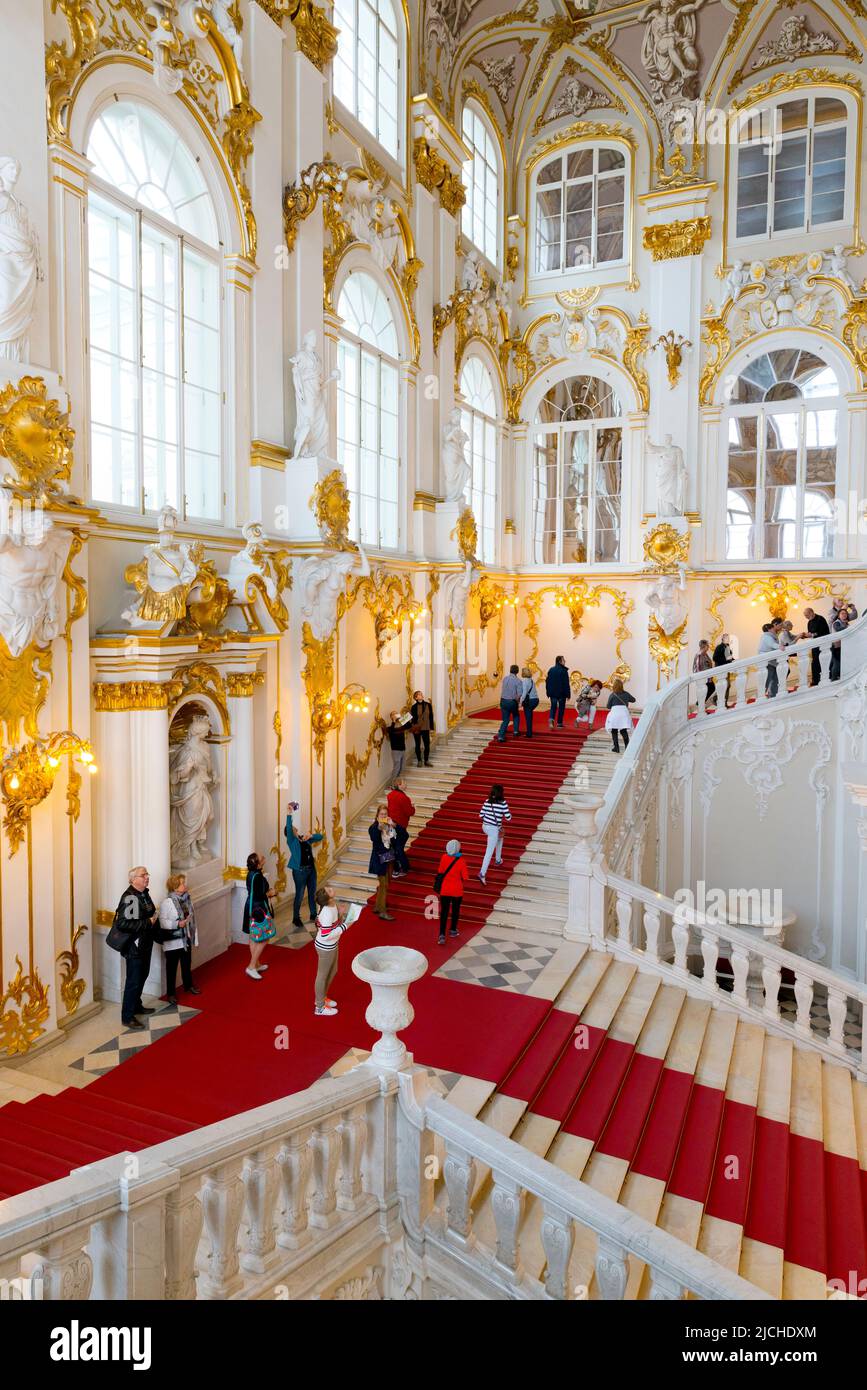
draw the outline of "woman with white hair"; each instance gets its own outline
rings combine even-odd
[[[434,886],[440,897],[440,919],[438,944],[444,945],[446,940],[446,926],[451,913],[450,937],[458,937],[458,923],[464,887],[469,877],[468,867],[462,855],[460,842],[454,839],[448,841],[439,864]]]

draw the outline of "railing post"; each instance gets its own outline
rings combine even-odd
[[[93,1297],[100,1300],[122,1301],[163,1300],[166,1296],[166,1252],[167,1200],[178,1187],[178,1174],[172,1168],[141,1153],[125,1152],[93,1165],[91,1172],[117,1176],[119,1204],[116,1210],[95,1224],[89,1245],[93,1261]]]
[[[779,991],[781,979],[781,968],[775,961],[763,960],[761,972],[762,982],[765,996],[763,1011],[763,1016],[774,1021],[779,1021]]]
[[[628,948],[632,946],[631,933],[633,911],[633,902],[630,896],[619,891],[616,895],[617,938],[617,944]]]
[[[354,1107],[342,1117],[340,1128],[342,1149],[337,1202],[338,1208],[347,1211],[355,1210],[363,1193],[362,1168],[368,1129],[366,1105],[362,1103]]]
[[[494,1170],[493,1179],[492,1207],[497,1231],[497,1260],[512,1276],[517,1276],[519,1268],[518,1246],[519,1232],[526,1201],[526,1193],[520,1182]]]
[[[687,952],[689,940],[689,926],[682,908],[678,907],[673,914],[672,931],[672,938],[675,950],[675,959],[674,963],[676,972],[683,976],[688,975],[687,962]]]
[[[278,1184],[278,1174],[274,1150],[260,1150],[249,1156],[244,1165],[242,1176],[245,1188],[248,1229],[246,1248],[239,1259],[244,1270],[262,1274],[274,1260],[276,1241],[274,1218]]]
[[[598,1242],[595,1266],[596,1281],[603,1300],[610,1301],[620,1301],[624,1298],[628,1277],[628,1265],[623,1248],[615,1243],[600,1236]]]
[[[806,1040],[812,1036],[811,1015],[811,1009],[813,1000],[814,986],[812,979],[807,975],[796,969],[794,991],[796,1003],[796,1012],[795,1033]]]
[[[654,962],[659,960],[659,936],[661,924],[661,913],[656,909],[645,906],[643,914],[643,921],[645,936],[645,955]]]
[[[237,1159],[221,1165],[205,1177],[202,1189],[202,1201],[209,1246],[206,1270],[200,1279],[199,1292],[201,1297],[216,1300],[228,1299],[242,1288],[243,1281],[239,1271],[238,1234],[244,1207],[244,1187],[241,1175],[241,1160]]]
[[[706,932],[704,928],[698,928],[702,931],[701,942],[701,953],[703,961],[703,983],[714,990],[718,990],[717,971],[717,965],[719,953],[719,944],[716,937]]]
[[[543,1202],[544,1213],[541,1225],[541,1239],[546,1258],[547,1268],[545,1283],[546,1291],[552,1299],[563,1300],[567,1297],[568,1270],[575,1238],[573,1219],[562,1209],[548,1202]]]
[[[748,987],[749,965],[750,961],[749,952],[739,946],[731,946],[731,962],[733,974],[733,998],[738,1002],[744,1005],[748,1004]]]
[[[201,1178],[197,1175],[183,1181],[166,1195],[166,1276],[165,1299],[171,1301],[192,1300],[196,1299],[196,1257],[203,1226],[204,1214],[200,1196]]]
[[[604,886],[597,872],[602,860],[598,847],[597,814],[603,803],[601,797],[589,795],[581,797],[567,797],[567,803],[575,813],[574,824],[576,843],[567,856],[565,867],[568,877],[569,892],[567,920],[564,929],[564,937],[569,940],[591,942],[600,947],[604,937]]]
[[[748,674],[747,668],[736,673],[734,683],[735,698],[733,707],[740,709],[746,704],[746,690]]]
[[[63,1231],[38,1247],[39,1263],[33,1271],[32,1277],[41,1281],[43,1299],[47,1301],[86,1301],[90,1298],[93,1279],[93,1262],[83,1247],[89,1243],[90,1228],[86,1226],[69,1231]]]
[[[316,1125],[312,1139],[313,1157],[313,1179],[310,1203],[310,1224],[315,1227],[326,1228],[334,1223],[337,1200],[336,1180],[340,1156],[340,1141],[337,1116],[328,1116]]]
[[[311,1143],[312,1131],[309,1127],[295,1131],[290,1135],[277,1155],[277,1163],[282,1186],[280,1224],[276,1243],[282,1248],[295,1250],[311,1240],[308,1225],[308,1188],[313,1159]]]
[[[447,1140],[443,1174],[448,1196],[448,1228],[450,1233],[466,1241],[470,1238],[472,1222],[471,1197],[475,1182],[477,1167],[475,1160],[469,1151]]]
[[[844,992],[828,987],[828,1009],[830,1022],[829,1035],[829,1045],[832,1051],[839,1055],[845,1055],[844,1030],[847,1009],[846,996]]]
[[[657,1269],[651,1268],[651,1285],[649,1295],[649,1301],[661,1301],[682,1300],[685,1292],[684,1286],[674,1277],[663,1273]]]

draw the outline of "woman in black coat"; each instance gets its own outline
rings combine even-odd
[[[259,980],[268,966],[258,964],[265,945],[276,936],[276,927],[274,923],[272,902],[274,895],[264,874],[264,857],[253,851],[247,858],[246,893],[242,929],[250,938],[250,963],[245,972],[253,979]]]
[[[382,920],[389,921],[394,920],[387,910],[388,885],[394,868],[396,829],[390,818],[386,804],[380,804],[377,808],[375,820],[368,829],[372,845],[368,872],[377,876],[378,882],[374,911]]]

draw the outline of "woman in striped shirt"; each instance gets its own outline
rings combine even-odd
[[[483,863],[479,878],[482,883],[486,884],[486,873],[496,850],[496,866],[502,865],[503,823],[511,820],[511,814],[504,796],[503,786],[496,784],[491,788],[489,797],[481,808],[480,815],[487,842]]]

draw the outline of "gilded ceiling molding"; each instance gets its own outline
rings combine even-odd
[[[176,668],[168,685],[171,698],[171,705],[178,707],[196,696],[206,696],[213,704],[219,713],[223,727],[223,733],[227,735],[231,734],[231,723],[226,702],[227,689],[219,670],[212,665],[203,661],[195,661],[188,664],[182,664]]]
[[[63,13],[70,40],[47,43],[45,56],[48,139],[69,147],[70,110],[90,65],[96,58],[149,64],[162,90],[179,96],[201,120],[232,177],[248,258],[256,260],[257,232],[250,191],[246,183],[246,167],[253,147],[252,130],[262,117],[252,106],[231,36],[225,34],[226,25],[239,36],[242,22],[239,6],[232,6],[222,25],[205,6],[193,6],[180,14],[172,4],[146,6],[141,0],[56,0],[51,9]],[[206,42],[217,67],[201,58],[198,43]]]
[[[574,140],[586,140],[605,139],[618,140],[628,145],[631,150],[636,151],[637,143],[634,133],[628,126],[620,122],[578,121],[555,132],[533,146],[528,157],[528,167],[533,166],[547,153]]]
[[[701,254],[704,246],[711,236],[711,220],[709,215],[648,226],[643,231],[643,248],[651,251],[654,262],[692,256]]]
[[[756,36],[747,58],[730,80],[727,88],[729,95],[748,78],[765,69],[818,54],[840,57],[850,62],[861,63],[864,54],[850,42],[830,17],[824,16],[833,29],[837,39],[827,32],[812,33],[807,26],[807,15],[796,15],[784,21],[779,40],[763,44],[759,42],[777,11],[773,10]],[[748,66],[749,57],[756,53],[759,57]]]
[[[830,86],[846,89],[863,97],[863,86],[861,80],[851,73],[843,74],[828,68],[802,68],[777,74],[771,78],[755,84],[731,104],[730,110],[733,114],[768,98],[814,86]]]
[[[594,110],[612,109],[625,114],[627,109],[625,103],[616,95],[608,90],[600,91],[579,81],[579,74],[587,78],[592,74],[572,56],[566,58],[552,83],[549,102],[537,116],[532,128],[532,135],[536,136],[547,125],[558,119],[566,117],[581,118],[587,111]],[[565,77],[567,81],[566,90],[552,107],[551,100],[558,85]]]
[[[574,19],[558,15],[542,20],[542,26],[547,32],[546,42],[538,61],[529,87],[524,100],[529,102],[542,86],[551,65],[559,52],[587,29],[590,21],[586,18]]]

